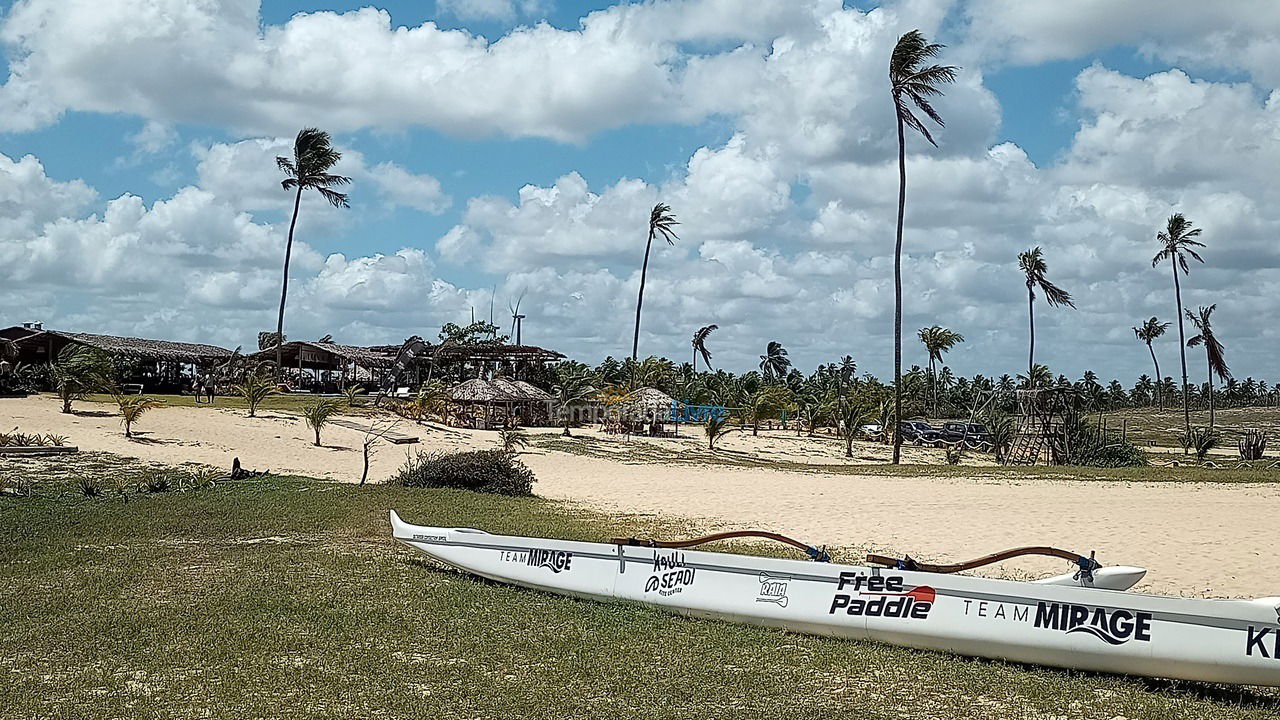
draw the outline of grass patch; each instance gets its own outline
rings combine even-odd
[[[143,394],[141,397],[163,401],[166,407],[227,408],[248,410],[248,406],[244,398],[235,394],[218,395],[213,407],[206,403],[196,404],[194,395],[152,394]],[[291,394],[287,395],[270,395],[258,406],[258,412],[281,411],[300,415],[304,406],[315,402],[323,396],[308,394]],[[361,415],[378,413],[378,410],[372,407],[373,398],[369,396],[361,396],[356,406],[348,408],[343,397],[329,397],[341,403],[343,414]],[[116,404],[112,395],[94,394],[86,397],[82,402]]]
[[[1024,480],[1028,479],[1059,480],[1161,482],[1270,483],[1280,482],[1280,468],[1267,467],[1275,460],[1261,461],[1248,468],[1225,467],[1210,468],[1201,466],[1104,468],[1065,466],[1038,466],[894,465],[884,462],[861,464],[807,463],[780,459],[776,460],[723,450],[712,451],[684,446],[668,447],[645,441],[609,441],[579,436],[571,437],[545,436],[534,441],[537,448],[584,456],[608,459],[629,464],[647,464],[746,467],[837,475],[863,475],[893,477],[949,477],[983,479]]]
[[[390,539],[385,512],[394,507],[411,523],[477,527],[497,532],[596,540],[615,534],[680,535],[694,528],[651,516],[606,517],[535,498],[513,498],[456,491],[333,484],[298,478],[266,478],[223,484],[205,492],[149,494],[128,502],[75,500],[65,495],[0,499],[0,604],[6,629],[0,635],[0,703],[5,718],[74,717],[332,718],[337,717],[701,718],[954,717],[979,718],[1272,718],[1280,711],[1280,693],[1064,672],[684,618],[634,604],[604,604],[515,589],[436,567]],[[109,459],[99,457],[102,472],[112,472]]]

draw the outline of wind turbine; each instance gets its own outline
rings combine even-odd
[[[527,317],[519,312],[520,305],[526,292],[522,291],[514,305],[509,304],[509,309],[512,314],[512,335],[514,336],[516,345],[521,345],[522,320]]]

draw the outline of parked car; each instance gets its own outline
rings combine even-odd
[[[860,426],[860,431],[866,438],[879,438],[883,432],[883,427],[878,423],[868,423]]]
[[[942,439],[950,443],[958,442],[963,440],[971,446],[984,445],[990,445],[992,441],[991,435],[985,426],[979,423],[969,423],[955,421],[944,423],[941,432]]]
[[[900,432],[904,441],[919,444],[932,444],[942,440],[942,435],[938,429],[921,420],[909,420],[900,423]]]

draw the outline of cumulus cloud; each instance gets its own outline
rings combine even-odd
[[[1169,62],[1189,63],[1197,67],[1245,71],[1257,81],[1273,87],[1280,83],[1280,14],[1271,0],[1237,0],[1227,3],[1206,3],[1195,0],[1128,0],[1119,3],[1106,0],[1078,0],[1068,3],[1051,0],[973,0],[964,7],[972,40],[987,56],[1023,64],[1076,58],[1119,45],[1133,45],[1153,56]]]
[[[555,180],[471,196],[432,247],[326,257],[300,246],[288,325],[300,337],[333,333],[351,342],[390,342],[484,313],[524,294],[524,338],[590,360],[627,353],[649,208],[670,202],[681,222],[675,246],[656,243],[647,280],[641,351],[684,359],[693,328],[716,321],[716,364],[750,368],[766,342],[779,339],[803,368],[849,353],[872,372],[888,373],[893,309],[892,256],[897,196],[896,140],[883,76],[888,49],[903,30],[942,31],[950,3],[918,0],[862,13],[833,0],[808,3],[707,0],[623,5],[589,15],[578,29],[520,28],[493,42],[429,24],[399,29],[379,10],[297,16],[282,26],[257,28],[257,3],[146,3],[146,22],[120,38],[115,2],[75,17],[60,5],[31,0],[14,7],[2,37],[17,52],[0,106],[26,108],[37,125],[68,109],[132,113],[165,124],[191,117],[234,128],[264,127],[272,137],[196,147],[197,181],[164,200],[119,197],[98,210],[96,193],[82,182],[49,179],[36,158],[0,159],[0,197],[27,198],[0,206],[0,266],[27,263],[14,278],[33,307],[82,326],[179,336],[194,321],[212,338],[236,344],[270,321],[279,275],[280,218],[288,203],[272,161],[289,143],[273,136],[304,115],[331,129],[425,125],[462,135],[501,134],[581,141],[600,129],[635,123],[686,123],[712,117],[732,128],[659,178],[601,178],[566,169]],[[1174,310],[1167,268],[1151,269],[1155,232],[1170,212],[1183,211],[1205,229],[1207,265],[1194,267],[1184,287],[1187,306],[1219,302],[1218,321],[1235,370],[1267,373],[1280,331],[1267,321],[1280,285],[1280,207],[1274,186],[1280,102],[1255,74],[1253,83],[1212,83],[1176,69],[1139,79],[1095,65],[1077,76],[1076,133],[1058,163],[1040,168],[1014,143],[993,144],[1001,111],[978,71],[966,71],[938,106],[948,121],[938,150],[909,138],[904,274],[908,363],[925,361],[909,331],[938,322],[970,338],[948,357],[957,372],[1016,373],[1025,363],[1025,288],[1015,266],[1018,251],[1043,246],[1052,278],[1075,294],[1079,309],[1039,313],[1037,354],[1063,372],[1131,376],[1147,371],[1147,358],[1128,327],[1153,313],[1171,320]],[[1058,38],[1020,14],[1018,3],[977,2],[970,17],[1008,18],[1008,26],[953,50],[958,57],[981,50],[1023,63],[1086,51],[1099,43],[1136,42],[1164,54],[1181,29],[1158,12],[1149,35],[1127,35],[1128,9],[1102,23],[1092,2],[1078,8],[1105,37],[1091,40],[1064,16]],[[341,169],[378,203],[438,214],[451,204],[437,179],[348,150]],[[193,89],[171,84],[168,68],[96,77],[109,58],[127,70],[138,52],[171,53],[175,37],[194,46],[218,40],[212,61],[184,53]],[[349,232],[349,217],[312,198],[303,216],[309,231]],[[1231,29],[1230,20],[1204,20],[1207,34]],[[456,273],[480,290],[441,278]],[[1241,41],[1266,46],[1261,31]]]

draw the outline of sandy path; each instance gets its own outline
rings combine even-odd
[[[1276,519],[1280,517],[1280,485],[1205,484],[857,476],[717,466],[640,465],[556,452],[533,451],[522,456],[540,478],[535,490],[541,495],[613,511],[668,514],[703,519],[710,525],[756,526],[786,532],[814,542],[932,558],[962,559],[1017,545],[1050,544],[1085,551],[1096,549],[1103,563],[1143,565],[1151,570],[1141,590],[1192,595],[1231,596],[1280,596],[1280,560],[1275,551]],[[273,411],[251,420],[242,409],[164,408],[146,416],[138,428],[146,433],[142,442],[125,439],[110,405],[82,403],[77,408],[94,414],[59,414],[56,399],[0,400],[0,427],[65,434],[83,449],[107,451],[162,462],[196,461],[228,468],[232,456],[239,456],[246,467],[353,481],[359,477],[362,433],[337,426],[325,429],[325,448],[315,448],[301,418]],[[382,446],[373,461],[372,479],[384,479],[402,463],[405,447],[464,449],[496,446],[496,434],[462,430],[434,430],[405,423],[397,429],[423,438],[420,446]],[[732,438],[732,447],[820,462],[818,454],[839,463],[840,443],[772,436],[756,439],[743,435]],[[1014,570],[1063,571],[1061,562],[1015,566]],[[875,446],[860,444],[858,453],[880,453]]]

